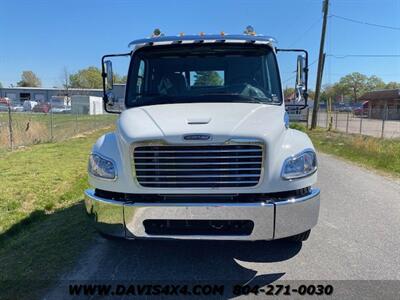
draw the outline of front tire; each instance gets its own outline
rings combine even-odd
[[[302,233],[292,236],[291,236],[287,238],[286,239],[293,242],[301,242],[305,241],[309,238],[311,231],[311,229],[308,230]]]

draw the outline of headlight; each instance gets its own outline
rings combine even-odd
[[[94,176],[106,179],[115,179],[116,177],[116,172],[114,164],[111,160],[107,159],[96,154],[91,154],[89,158],[89,160],[88,171]]]
[[[310,175],[314,173],[317,169],[317,161],[315,152],[311,149],[307,149],[300,153],[286,159],[283,165],[281,177],[288,180],[293,179],[305,177]]]

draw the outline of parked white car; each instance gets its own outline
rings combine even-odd
[[[63,106],[61,107],[54,107],[50,108],[50,113],[63,114],[71,113],[71,106]]]
[[[161,36],[132,42],[131,60],[126,90],[125,107],[117,122],[115,131],[101,136],[93,147],[89,160],[89,181],[93,188],[85,191],[86,212],[94,216],[97,229],[106,235],[130,239],[145,238],[251,240],[270,240],[286,238],[296,241],[305,241],[317,223],[320,203],[319,190],[312,187],[317,181],[317,158],[312,142],[306,134],[289,128],[288,115],[285,110],[276,54],[285,49],[277,49],[272,38],[250,34],[237,35]],[[105,108],[109,112],[115,112],[116,102],[113,95],[111,55],[102,58]],[[304,96],[307,104],[307,56],[298,56],[297,83],[298,96]]]
[[[13,105],[12,107],[11,105],[11,110],[15,112],[24,112],[25,110],[23,106],[21,105]]]

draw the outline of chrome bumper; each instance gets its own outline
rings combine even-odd
[[[230,240],[269,240],[282,238],[298,234],[314,227],[317,223],[319,213],[320,199],[318,189],[312,189],[311,193],[303,197],[287,199],[283,201],[266,203],[265,202],[253,203],[136,203],[116,201],[95,196],[93,190],[85,190],[85,203],[87,212],[94,216],[97,229],[102,232],[109,235],[131,239],[136,238],[162,238],[185,239],[207,239]],[[150,235],[146,232],[142,221],[151,219],[178,220],[250,220],[254,221],[254,227],[250,235],[227,236],[199,235]]]

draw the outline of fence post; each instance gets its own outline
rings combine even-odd
[[[362,132],[362,129],[363,117],[361,114],[360,119],[360,126],[359,133],[361,136]]]
[[[349,114],[351,113],[347,112],[347,116],[346,127],[346,134],[348,134],[349,122]]]
[[[95,130],[97,127],[97,118],[96,113],[97,115],[96,107],[96,103],[93,103],[93,110],[94,120]]]
[[[385,108],[382,115],[382,123],[381,134],[381,138],[384,138],[384,133],[385,121],[387,117],[387,113],[388,109],[387,105],[385,105]]]
[[[78,111],[76,111],[75,114],[75,135],[78,131]]]
[[[325,128],[328,128],[329,124],[329,120],[330,114],[327,108],[326,113],[326,122],[325,126],[326,124]]]
[[[50,140],[53,141],[53,122],[54,124],[53,115],[53,108],[52,110],[53,106],[52,99],[51,97],[50,104]]]
[[[8,116],[9,132],[9,136],[10,148],[12,152],[13,150],[13,137],[12,120],[11,111],[11,107],[12,106],[8,105]]]
[[[335,114],[336,112],[335,117],[335,130],[337,130],[338,123],[337,125],[338,121],[338,112],[336,109]]]

